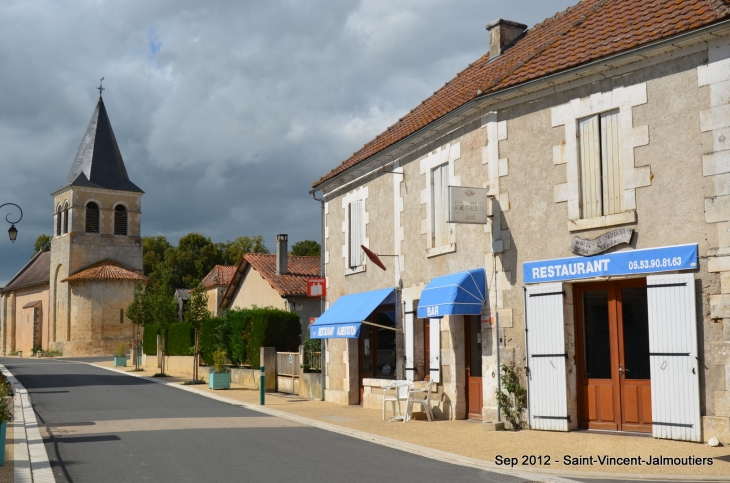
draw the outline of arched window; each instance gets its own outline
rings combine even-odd
[[[67,201],[64,205],[63,216],[63,232],[64,234],[68,233],[68,228],[69,222],[68,218],[69,214],[68,202]]]
[[[114,234],[127,236],[127,212],[126,208],[122,205],[116,205],[114,213]]]
[[[62,211],[60,203],[57,207],[55,225],[56,223],[56,229],[55,227],[56,235],[56,236],[60,236],[62,233]]]
[[[97,204],[93,202],[91,202],[86,205],[86,224],[85,231],[88,233],[99,233],[99,220],[100,222],[99,208]]]

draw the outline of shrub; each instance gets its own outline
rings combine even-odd
[[[190,324],[183,322],[178,322],[170,325],[166,335],[166,355],[173,356],[188,356],[193,354],[194,336],[194,329]]]
[[[126,357],[126,353],[127,347],[125,343],[120,341],[118,345],[114,355],[117,357]]]
[[[226,352],[218,347],[213,353],[213,369],[215,373],[225,373],[230,372],[225,363],[226,357]]]
[[[143,353],[146,355],[157,355],[157,336],[160,332],[160,326],[155,324],[148,324],[144,326],[143,339]]]
[[[248,363],[254,367],[260,364],[260,347],[275,347],[279,352],[298,351],[301,331],[300,318],[296,313],[270,308],[253,308],[248,310],[248,323],[244,331],[244,342]]]
[[[202,323],[200,339],[200,346],[199,350],[200,356],[204,363],[209,366],[213,364],[213,352],[219,347],[217,333],[218,328],[224,321],[225,319],[218,317],[208,319]]]
[[[225,351],[229,361],[236,366],[247,363],[248,361],[246,349],[244,342],[244,335],[247,331],[250,323],[250,309],[229,310],[225,314],[223,323],[218,328],[218,346]]]
[[[523,419],[523,415],[527,402],[527,390],[520,384],[518,370],[514,363],[509,366],[501,364],[501,378],[502,390],[507,392],[497,391],[497,399],[499,410],[501,410],[507,420],[511,425],[513,430],[518,431],[527,425]]]

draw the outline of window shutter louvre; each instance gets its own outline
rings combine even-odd
[[[405,369],[406,379],[410,381],[414,381],[415,377],[414,337],[414,321],[415,317],[414,312],[414,302],[406,300],[405,303],[404,331],[405,359]]]
[[[601,206],[602,202],[600,137],[598,116],[592,116],[579,122],[580,144],[580,162],[582,218],[591,218],[602,216]]]
[[[529,425],[531,429],[559,431],[568,431],[568,417],[566,371],[566,353],[564,329],[563,283],[549,283],[528,286],[526,296],[526,347]]]
[[[92,202],[87,204],[86,209],[86,227],[85,231],[88,233],[99,233],[99,209],[97,204]]]
[[[362,213],[363,201],[361,200],[350,203],[349,207],[350,213],[349,220],[350,224],[349,229],[350,244],[349,248],[350,254],[350,268],[362,265],[361,246],[363,244],[362,235]]]
[[[448,223],[446,223],[446,214],[448,198],[448,182],[449,178],[448,171],[448,163],[432,169],[432,220],[431,220],[433,239],[433,246],[437,247],[450,244],[450,235]]]
[[[127,235],[128,218],[126,209],[123,205],[119,205],[115,207],[114,216],[114,235]]]
[[[60,206],[59,207],[56,216],[56,235],[59,236],[62,234],[62,219],[63,215]]]
[[[430,319],[430,324],[429,328],[430,332],[430,349],[429,366],[430,380],[436,383],[440,383],[440,371],[441,367],[440,360],[440,319]]]
[[[601,151],[603,202],[603,214],[606,215],[618,213],[622,211],[621,171],[620,154],[621,149],[620,136],[619,114],[617,110],[613,112],[600,115],[601,129]]]
[[[660,438],[701,442],[701,426],[696,308],[694,274],[672,274],[647,276],[647,292],[649,335],[652,414],[652,430],[654,438]]]

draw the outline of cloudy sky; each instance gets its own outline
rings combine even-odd
[[[104,76],[104,100],[131,179],[144,190],[142,235],[164,235],[172,242],[194,230],[221,242],[245,235],[263,235],[270,249],[276,233],[288,233],[291,241],[319,238],[319,206],[308,193],[310,185],[488,50],[486,24],[500,17],[532,25],[574,4],[578,0],[451,0],[227,1],[203,2],[188,0],[123,1],[83,0],[2,1],[0,9],[0,203],[13,202],[24,208],[17,241],[12,245],[0,229],[0,284],[4,284],[30,258],[37,235],[52,233],[52,193],[64,181],[98,97],[99,78]]]

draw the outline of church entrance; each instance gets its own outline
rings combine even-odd
[[[648,310],[646,280],[642,278],[617,282],[606,282],[579,284],[574,286],[579,423],[580,427],[604,430],[643,432],[652,432]]]

